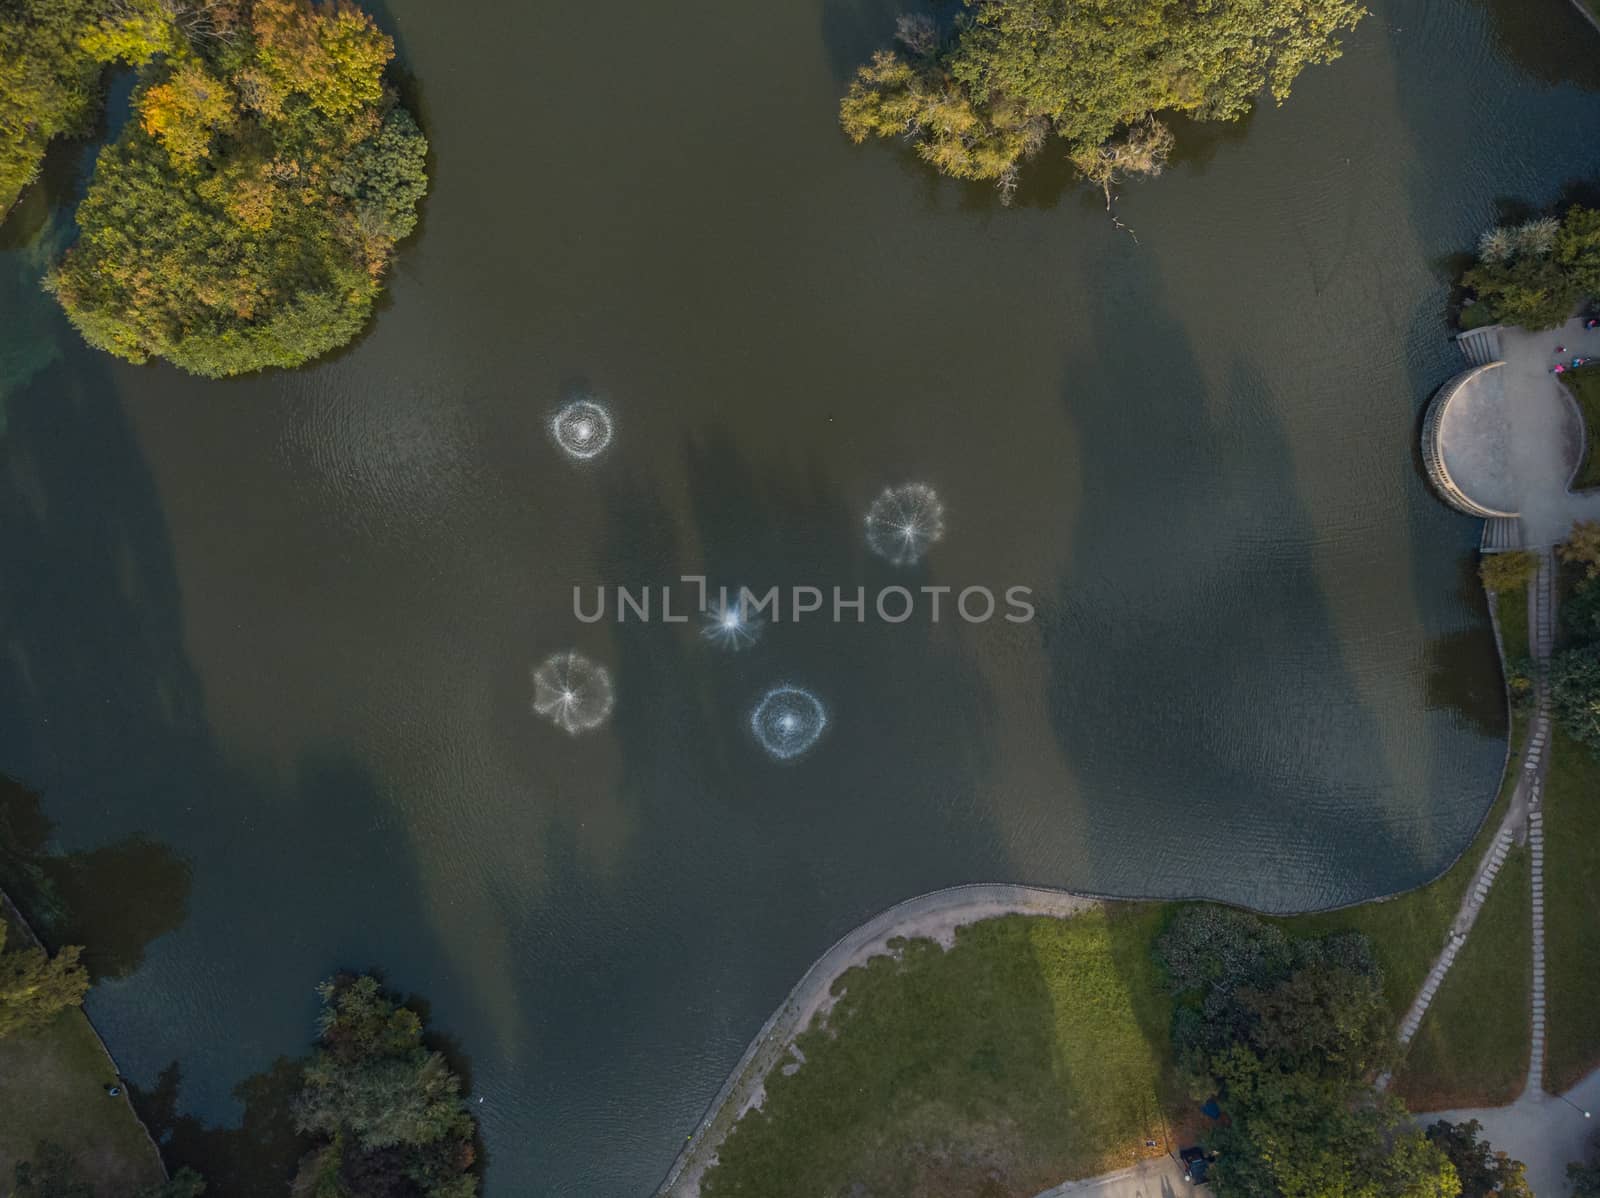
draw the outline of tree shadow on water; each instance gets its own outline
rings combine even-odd
[[[1486,11],[1495,32],[1495,46],[1514,65],[1545,85],[1572,85],[1587,91],[1600,90],[1600,58],[1594,51],[1596,32],[1573,7],[1571,0],[1471,0],[1474,5]]]
[[[44,813],[40,796],[15,780],[0,775],[0,886],[15,898],[43,938],[52,945],[77,944],[85,946],[83,961],[96,979],[123,977],[140,967],[146,945],[185,922],[191,882],[190,866],[165,846],[140,835],[88,850],[66,853],[52,852],[49,845],[53,825]]]
[[[132,1103],[169,1162],[194,1168],[207,1179],[209,1193],[236,1198],[284,1198],[300,1159],[311,1149],[311,1140],[296,1131],[291,1103],[302,1086],[302,1060],[279,1058],[267,1069],[240,1082],[233,1094],[243,1107],[243,1116],[238,1127],[216,1127],[178,1109],[183,1070],[176,1060],[163,1069],[150,1089],[129,1083]]]
[[[1114,344],[1135,327],[1149,359],[1136,379],[1107,357],[1075,359],[1064,373],[1074,383],[1063,403],[1080,436],[1084,502],[1072,539],[1073,556],[1051,609],[1052,709],[1060,741],[1087,794],[1117,797],[1092,804],[1085,834],[1094,846],[1095,887],[1117,893],[1212,897],[1273,910],[1326,905],[1381,893],[1431,870],[1388,819],[1392,788],[1378,713],[1369,706],[1347,661],[1311,550],[1319,541],[1293,471],[1294,457],[1266,384],[1248,361],[1238,361],[1212,395],[1183,326],[1159,300],[1149,261],[1136,256],[1124,268],[1128,286],[1096,305],[1088,345]],[[1132,859],[1125,850],[1130,837],[1143,839],[1147,851]],[[1153,395],[1139,384],[1154,375],[1164,383]],[[1106,715],[1107,695],[1118,696],[1117,719]],[[1392,845],[1385,855],[1370,851],[1374,837]]]

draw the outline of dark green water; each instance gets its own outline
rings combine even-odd
[[[984,190],[940,182],[891,146],[852,148],[835,129],[834,104],[851,67],[888,34],[892,5],[806,0],[767,6],[446,6],[398,0],[382,15],[417,79],[437,177],[421,237],[403,253],[387,309],[358,347],[317,369],[219,385],[88,353],[32,286],[65,213],[36,200],[6,229],[0,267],[0,769],[38,785],[67,850],[146,835],[192,863],[186,917],[90,1003],[126,1071],[142,1084],[181,1061],[180,1107],[217,1122],[238,1117],[234,1085],[307,1041],[319,977],[371,963],[432,1000],[434,1020],[469,1056],[493,1195],[648,1195],[750,1036],[812,958],[847,928],[906,895],[966,880],[1021,880],[1123,894],[1206,895],[1279,910],[1343,903],[1421,883],[1453,860],[1498,784],[1505,716],[1481,603],[1466,580],[1477,528],[1428,496],[1412,447],[1421,402],[1459,364],[1443,323],[1451,261],[1507,199],[1550,203],[1569,180],[1599,177],[1597,37],[1558,0],[1380,1],[1337,64],[1304,75],[1291,102],[1231,129],[1186,129],[1169,175],[1122,197],[1137,244],[1055,168],[1038,168],[1008,212]],[[908,579],[864,554],[860,514],[882,485],[912,477],[939,488],[949,530],[914,583],[1034,587],[1036,624],[783,627],[734,660],[709,652],[689,628],[577,624],[569,588],[703,573],[735,582],[867,586]],[[619,704],[606,732],[572,740],[530,716],[529,666],[572,645],[613,669]],[[748,740],[743,713],[767,684],[805,683],[832,709],[829,737],[797,766],[775,767]],[[620,432],[608,457],[576,470],[546,440],[549,409],[578,380],[610,397]],[[171,872],[128,870],[113,883],[128,906],[171,904]],[[83,156],[62,155],[49,194],[65,201]]]

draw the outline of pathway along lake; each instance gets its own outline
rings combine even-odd
[[[1202,894],[1278,910],[1341,904],[1422,883],[1455,858],[1489,806],[1503,760],[1505,715],[1486,615],[1469,575],[1477,528],[1430,497],[1413,448],[1421,404],[1460,363],[1443,322],[1452,263],[1509,196],[1547,204],[1567,180],[1600,177],[1600,39],[1560,0],[1378,0],[1337,64],[1306,71],[1289,103],[1233,127],[1185,127],[1167,177],[1125,189],[1116,232],[1092,190],[1070,187],[1053,148],[1004,211],[988,189],[942,182],[893,145],[850,146],[834,119],[850,71],[891,33],[887,0],[499,6],[392,1],[379,17],[398,40],[435,153],[435,188],[372,333],[317,368],[222,384],[121,364],[85,349],[34,284],[89,154],[56,154],[49,183],[5,229],[1,264],[0,769],[39,785],[66,849],[144,834],[193,862],[186,919],[89,1003],[119,1061],[142,1084],[181,1061],[180,1107],[217,1122],[239,1118],[233,1086],[307,1043],[320,977],[377,963],[468,1055],[494,1197],[650,1194],[750,1036],[813,958],[845,930],[908,895],[968,880],[1012,880],[1131,895]],[[683,572],[749,585],[1028,585],[1038,593],[1036,623],[775,626],[743,654],[719,654],[689,626],[578,624],[572,586],[661,584]],[[571,737],[532,715],[530,668],[573,647],[612,671],[617,705],[605,729]],[[862,514],[883,487],[908,480],[937,487],[947,531],[920,568],[897,569],[866,554]],[[809,754],[780,766],[751,741],[750,705],[781,681],[824,700],[831,725]],[[547,435],[553,405],[581,381],[609,400],[616,437],[594,461],[568,461]],[[107,919],[155,904],[136,871],[120,879]]]

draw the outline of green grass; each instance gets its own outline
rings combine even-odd
[[[111,1098],[101,1087],[114,1080],[113,1068],[82,1011],[66,1010],[41,1032],[0,1038],[0,1192],[8,1192],[16,1161],[31,1158],[39,1141],[48,1139],[73,1151],[85,1178],[95,1186],[96,1198],[127,1198],[139,1189],[162,1180],[158,1155],[125,1097]],[[11,931],[8,941],[13,947],[25,942],[20,931]]]
[[[948,953],[925,939],[904,944],[898,957],[879,956],[841,978],[844,994],[821,1028],[814,1025],[798,1038],[807,1063],[792,1075],[769,1074],[764,1105],[737,1123],[704,1181],[706,1198],[751,1195],[768,1198],[862,1192],[997,1198],[1025,1198],[1066,1178],[1091,1175],[1132,1161],[1148,1138],[1165,1143],[1161,1110],[1169,1068],[1170,1006],[1149,950],[1169,910],[1159,904],[1098,909],[1069,919],[1007,916],[962,928]]]
[[[161,1181],[157,1154],[124,1098],[110,1098],[101,1087],[114,1078],[112,1068],[81,1011],[68,1011],[41,1033],[0,1039],[0,1176],[10,1180],[16,1161],[30,1158],[40,1140],[51,1140],[75,1151],[83,1176],[95,1185],[97,1198],[126,1198],[142,1187]]]
[[[1496,602],[1498,619],[1505,655],[1513,662],[1530,654],[1527,589],[1525,585],[1500,592]]]
[[[1511,850],[1465,945],[1432,1001],[1392,1088],[1415,1111],[1501,1105],[1514,1101],[1526,1084],[1531,1034],[1531,866],[1526,848]]]
[[[1600,367],[1585,367],[1564,372],[1561,377],[1568,390],[1576,400],[1584,421],[1586,444],[1584,460],[1572,485],[1574,490],[1582,490],[1600,486],[1600,454],[1596,450],[1596,438],[1600,436]]]
[[[1563,1092],[1600,1063],[1600,1017],[1595,1013],[1597,964],[1600,960],[1600,762],[1592,751],[1553,724],[1550,761],[1544,794],[1545,858],[1544,862],[1547,1014],[1546,1089]]]

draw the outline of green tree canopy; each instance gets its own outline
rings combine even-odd
[[[1176,1000],[1173,1034],[1180,1061],[1199,1093],[1216,1093],[1229,1119],[1212,1134],[1217,1193],[1225,1198],[1455,1198],[1459,1184],[1449,1159],[1409,1124],[1404,1109],[1393,1098],[1372,1099],[1370,1078],[1391,1063],[1394,1049],[1380,975],[1365,937],[1351,934],[1290,940],[1279,927],[1242,913],[1212,906],[1191,906],[1178,912],[1156,947]]]
[[[476,1179],[471,1173],[475,1128],[460,1093],[460,1082],[440,1054],[423,1046],[421,1018],[384,993],[375,977],[339,978],[320,987],[324,1002],[319,1047],[304,1072],[305,1085],[294,1107],[298,1128],[319,1138],[319,1147],[302,1163],[296,1182],[296,1194],[353,1198],[386,1198],[390,1195],[415,1195],[419,1198],[468,1198],[476,1192]]]
[[[80,1005],[89,985],[88,972],[77,962],[81,949],[68,945],[52,958],[43,948],[33,947],[6,950],[7,924],[0,912],[0,1037],[34,1031],[50,1022],[63,1010]]]
[[[1471,324],[1505,323],[1533,330],[1553,329],[1567,320],[1584,297],[1600,294],[1600,212],[1574,205],[1560,219],[1544,217],[1517,225],[1492,228],[1480,237],[1477,262],[1463,275],[1462,284],[1474,295]]]
[[[1052,133],[1064,141],[1068,156],[1090,177],[1107,178],[1106,170],[1158,171],[1171,139],[1154,132],[1154,114],[1177,111],[1204,120],[1235,120],[1265,88],[1281,104],[1302,68],[1338,57],[1340,32],[1352,29],[1366,12],[1355,0],[967,0],[968,8],[944,38],[924,19],[901,20],[898,50],[882,50],[858,72],[841,104],[841,123],[851,139],[904,136],[940,171],[959,178],[998,180],[1004,189],[1013,186],[1020,163],[1037,152]]]
[[[1427,1139],[1442,1150],[1454,1166],[1461,1185],[1460,1198],[1535,1198],[1526,1181],[1524,1164],[1495,1149],[1481,1137],[1482,1126],[1475,1120],[1454,1124],[1440,1119],[1426,1129]]]
[[[22,189],[34,179],[49,140],[58,136],[81,136],[87,133],[98,109],[99,79],[104,63],[81,43],[98,18],[104,0],[0,0],[0,219],[10,210]]]
[[[214,377],[301,364],[350,342],[367,322],[397,241],[411,232],[426,185],[424,136],[382,80],[393,44],[362,11],[344,1],[258,0],[247,6],[206,6],[203,28],[194,14],[165,0],[129,0],[95,28],[102,55],[152,54],[133,97],[137,116],[101,154],[77,217],[81,239],[46,281],[88,342],[135,363],[160,356],[193,373]]]
[[[1571,735],[1600,751],[1600,644],[1590,644],[1566,650],[1555,655],[1551,665],[1551,701],[1554,712]]]

